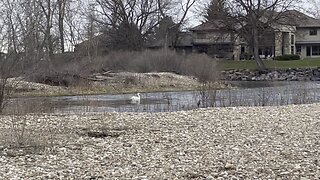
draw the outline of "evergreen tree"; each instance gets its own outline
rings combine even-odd
[[[208,7],[207,7],[205,16],[204,16],[207,22],[208,21],[223,20],[227,18],[229,14],[228,13],[228,8],[226,6],[226,1],[224,0],[211,0],[211,1]]]

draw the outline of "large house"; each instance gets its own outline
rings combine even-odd
[[[195,52],[208,54],[208,55],[220,58],[226,58],[233,59],[239,55],[238,51],[239,47],[239,41],[236,34],[223,28],[224,24],[218,21],[214,22],[205,22],[191,29],[193,40],[192,42],[193,46],[193,51]]]
[[[287,15],[294,18],[287,19],[286,23],[283,23],[275,25],[271,25],[265,33],[259,36],[259,53],[260,57],[265,58],[278,56],[286,54],[298,54],[301,58],[316,57],[320,57],[320,20],[311,17],[297,11],[294,10],[286,12]],[[229,32],[221,27],[223,23],[215,22],[205,22],[191,29],[193,36],[193,50],[196,52],[203,52],[213,56],[218,57],[238,60],[246,57],[243,56],[250,54],[250,49],[244,39],[245,38],[240,37],[234,32]]]
[[[231,28],[224,28],[225,24],[222,22],[217,21],[215,22],[205,22],[195,27],[190,29],[190,32],[180,32],[175,36],[171,36],[168,32],[162,37],[152,39],[146,43],[147,49],[158,49],[166,46],[176,50],[179,52],[189,53],[193,52],[206,53],[212,57],[235,60],[252,58],[252,49],[246,41],[250,38],[250,34],[246,37],[241,37],[238,32],[245,29],[240,28],[251,28],[249,27],[237,27],[230,31]],[[271,58],[287,54],[297,54],[303,59],[305,58],[320,57],[320,19],[316,19],[296,10],[286,11],[284,16],[290,18],[284,18],[281,23],[273,24],[264,27],[263,33],[259,33],[259,54],[261,58]],[[82,52],[88,52],[91,54],[104,54],[108,52],[110,44],[107,35],[100,35],[95,37],[90,41],[85,41],[75,46],[75,51]]]
[[[168,37],[170,38],[165,37],[157,39],[153,39],[147,42],[147,48],[153,50],[164,48],[166,46],[171,49],[175,49],[177,52],[188,53],[192,53],[193,51],[193,46],[192,41],[193,43],[193,37],[191,32],[179,32],[176,37]]]

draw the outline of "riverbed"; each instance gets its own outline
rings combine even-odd
[[[203,108],[187,111],[152,113],[134,113],[130,112],[116,113],[69,115],[58,114],[52,115],[45,114],[39,115],[35,114],[24,116],[0,116],[0,179],[182,179],[209,179],[320,179],[320,104],[303,105],[272,106],[264,107],[245,107]],[[24,135],[22,139],[17,128],[21,126],[20,122],[25,122]]]

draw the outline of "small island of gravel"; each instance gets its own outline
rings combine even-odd
[[[17,116],[2,116],[0,122],[1,136],[0,159],[0,177],[4,179],[320,179],[320,104],[312,104],[310,105],[293,105],[273,107],[245,107],[211,108],[187,111],[160,113],[118,113],[75,115],[29,115],[21,117]],[[9,123],[13,119],[26,121],[24,148],[15,148],[14,143],[9,141],[16,137],[9,137],[11,128]]]

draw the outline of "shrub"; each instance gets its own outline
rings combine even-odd
[[[214,59],[209,57],[205,54],[192,54],[186,57],[186,59],[182,66],[182,74],[188,75],[192,75],[198,78],[200,82],[211,82],[216,81],[218,76],[217,63]]]
[[[146,51],[139,53],[139,54],[132,62],[133,64],[131,65],[132,69],[131,70],[135,72],[174,72],[179,73],[180,63],[181,63],[183,59],[183,55],[180,55],[173,51],[166,49],[162,49],[160,50],[153,51],[147,50]]]
[[[240,55],[240,60],[248,60],[252,59],[252,57],[253,55],[246,52],[242,53]]]
[[[115,51],[103,56],[91,57],[86,56],[81,58],[76,55],[61,56],[56,59],[50,64],[44,64],[39,66],[41,70],[37,71],[37,73],[28,79],[38,82],[45,82],[52,85],[63,85],[68,86],[73,85],[77,85],[80,77],[86,76],[93,73],[108,71],[118,72],[125,71],[144,73],[147,72],[171,72],[184,75],[191,75],[196,77],[201,81],[213,81],[217,79],[217,64],[215,60],[204,54],[191,54],[187,55],[178,53],[168,49],[162,49],[158,50],[132,51]],[[64,57],[66,60],[59,59]],[[44,68],[49,66],[52,68]]]
[[[298,55],[288,54],[286,54],[281,56],[277,56],[276,55],[275,60],[282,61],[295,60],[299,60],[300,58],[300,56]]]
[[[187,55],[178,53],[174,51],[166,49],[161,49],[159,50],[148,50],[140,52],[127,52],[121,51],[112,53],[102,58],[106,61],[101,63],[104,70],[119,71],[129,71],[142,73],[149,72],[171,72],[184,75],[191,75],[197,77],[201,81],[207,82],[208,81],[216,81],[218,73],[217,68],[217,62],[213,59],[204,54],[191,54]],[[93,60],[93,63],[96,63],[95,60]],[[100,59],[99,62],[103,62]]]
[[[22,74],[23,74],[23,68],[21,68],[21,62],[19,57],[15,54],[8,54],[6,55],[0,54],[0,114],[1,114],[5,106],[7,105],[8,99],[13,92],[14,92],[14,88],[17,86],[18,82],[17,78],[13,77],[17,77]]]

